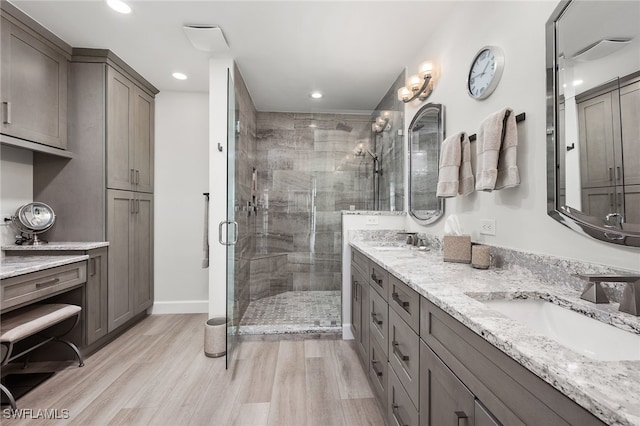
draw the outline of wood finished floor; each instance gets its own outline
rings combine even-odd
[[[224,358],[206,358],[203,352],[203,325],[207,315],[158,315],[148,317],[107,346],[85,360],[85,367],[71,365],[19,400],[18,409],[69,409],[70,418],[66,420],[53,420],[18,421],[2,419],[2,424],[145,425],[384,425],[384,421],[357,355],[352,341],[324,340],[244,342],[239,345],[235,363],[226,371]]]

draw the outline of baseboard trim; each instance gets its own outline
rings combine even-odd
[[[353,340],[354,338],[354,336],[351,329],[351,324],[343,324],[343,328],[342,339],[345,340]]]
[[[157,315],[160,314],[179,314],[202,313],[208,313],[209,304],[208,300],[188,300],[186,301],[155,301],[151,309],[151,314]]]

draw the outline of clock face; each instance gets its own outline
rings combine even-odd
[[[486,99],[496,88],[502,73],[502,69],[504,64],[504,57],[501,51],[496,47],[483,47],[476,55],[471,65],[468,76],[467,89],[470,96],[476,99]]]

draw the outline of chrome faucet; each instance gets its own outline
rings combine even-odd
[[[419,240],[417,232],[398,232],[398,235],[407,235],[407,239],[406,243],[415,246],[419,245],[418,244],[418,240]]]
[[[582,299],[595,303],[610,303],[601,285],[602,282],[619,282],[626,283],[619,309],[620,312],[624,312],[636,316],[640,316],[640,275],[609,275],[587,274],[577,274],[578,277],[585,279],[588,283],[581,296]]]
[[[610,213],[605,216],[605,226],[614,227],[621,229],[622,225],[625,221],[624,215],[620,213]]]

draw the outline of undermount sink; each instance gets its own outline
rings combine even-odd
[[[605,361],[640,360],[640,335],[631,333],[546,301],[526,299],[527,300],[497,300],[481,301],[487,306],[527,326],[537,332],[556,341],[562,345],[583,355],[596,360]]]
[[[393,246],[376,246],[372,248],[379,251],[403,251],[407,250],[407,247]]]

